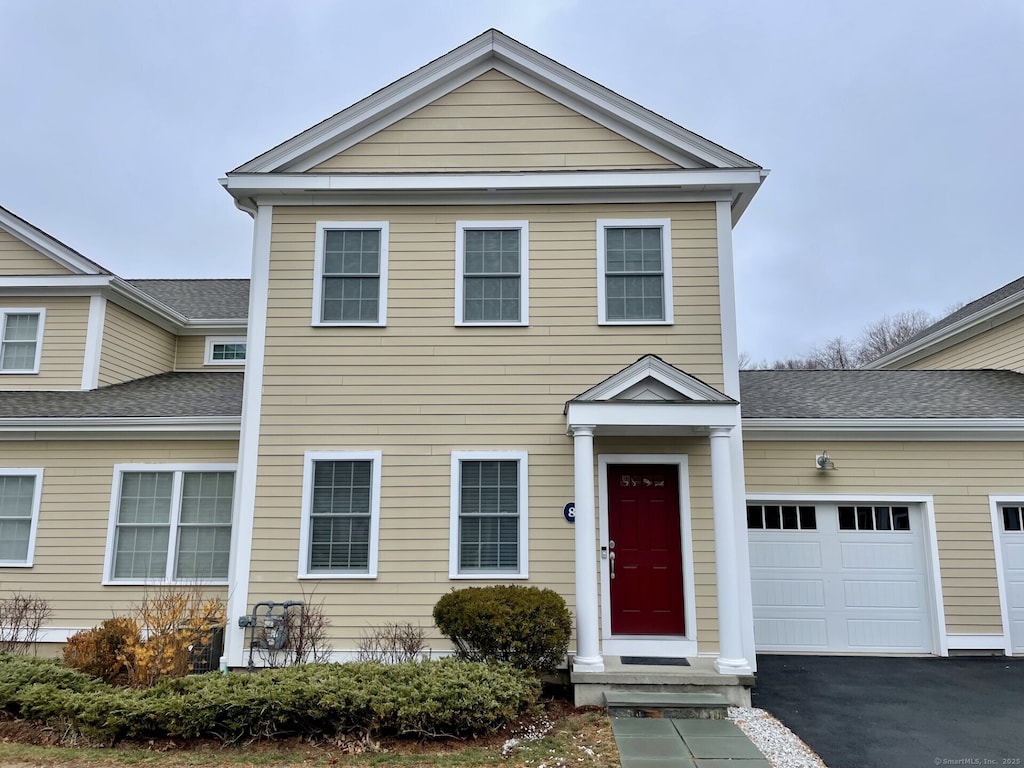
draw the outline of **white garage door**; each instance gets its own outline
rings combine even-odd
[[[1002,553],[1004,581],[1006,592],[1010,634],[1013,653],[1024,653],[1024,506],[1002,504],[1000,508],[1000,520],[1002,540]]]
[[[933,649],[923,516],[919,505],[897,504],[753,503],[747,506],[756,650],[867,653],[930,653]]]

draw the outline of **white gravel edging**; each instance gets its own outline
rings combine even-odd
[[[729,707],[728,712],[728,719],[736,724],[764,754],[769,763],[775,768],[827,768],[824,762],[798,737],[782,723],[764,710],[755,708],[737,707]]]

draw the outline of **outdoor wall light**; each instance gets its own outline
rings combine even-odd
[[[830,458],[827,450],[823,449],[822,453],[817,455],[815,459],[815,465],[818,470],[822,471],[835,470],[836,467]]]

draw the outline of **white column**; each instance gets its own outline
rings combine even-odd
[[[599,647],[598,571],[597,563],[594,466],[593,425],[572,425],[570,429],[574,438],[575,570],[577,641],[576,654],[573,659],[573,671],[604,672],[604,664]]]
[[[730,427],[710,427],[712,490],[717,588],[717,597],[719,632],[719,655],[714,664],[717,671],[722,674],[752,674],[752,667],[743,654],[743,645],[739,575],[739,559],[737,550],[736,517],[733,501],[733,484],[731,466]]]

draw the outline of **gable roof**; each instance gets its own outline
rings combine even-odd
[[[72,272],[81,275],[112,275],[113,273],[7,209],[0,205],[0,228]]]
[[[1020,277],[973,301],[946,316],[919,332],[892,351],[866,365],[870,369],[884,368],[896,363],[919,359],[990,328],[1016,318],[1024,314],[1024,277]]]
[[[635,362],[574,398],[570,402],[609,402],[618,400],[666,402],[713,403],[736,403],[736,401],[682,370],[667,363],[657,355],[647,354]]]
[[[1024,419],[1024,375],[1011,371],[991,370],[740,370],[741,405],[744,419],[866,420],[871,419]]]
[[[155,375],[128,382],[86,391],[46,391],[38,390],[6,391],[0,399],[0,426],[19,425],[24,422],[51,419],[146,419],[217,418],[239,420],[241,411],[243,372],[176,372]]]
[[[249,279],[132,279],[127,282],[190,320],[231,320],[248,318]]]
[[[489,70],[494,68],[684,168],[699,169],[743,168],[760,169],[755,163],[644,108],[494,29],[489,30],[446,54],[240,166],[228,174],[273,173],[302,173]]]

